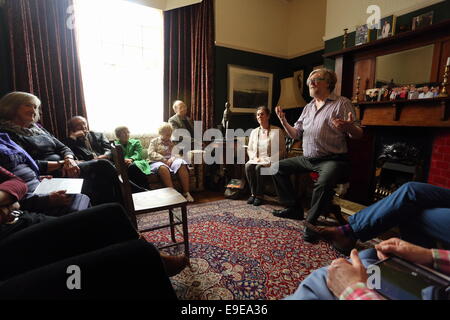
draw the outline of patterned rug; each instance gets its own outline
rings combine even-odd
[[[314,270],[323,266],[329,265],[331,261],[341,256],[326,243],[322,241],[317,244],[310,244],[302,240],[302,222],[274,217],[270,210],[281,208],[273,205],[266,205],[255,207],[238,200],[223,200],[215,202],[188,206],[189,236],[192,266],[171,279],[179,300],[215,300],[222,299],[231,300],[280,299],[294,292],[300,282]],[[170,243],[170,233],[168,228],[148,233],[145,236],[148,241],[158,245]],[[168,212],[162,212],[157,214],[141,216],[139,222],[140,228],[168,221]],[[170,253],[182,253],[183,247],[179,247]]]

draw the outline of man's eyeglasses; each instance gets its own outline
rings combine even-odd
[[[316,84],[320,81],[323,81],[327,79],[323,78],[315,78],[313,79],[309,79],[308,81],[308,85],[312,84],[312,83],[316,85],[318,85]]]

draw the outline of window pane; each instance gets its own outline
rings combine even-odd
[[[114,128],[120,125],[127,125],[132,133],[154,133],[163,120],[163,17],[161,11],[124,0],[75,0],[75,9],[80,56],[86,104],[90,127],[96,131],[113,132]]]

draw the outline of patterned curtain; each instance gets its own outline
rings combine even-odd
[[[189,105],[191,118],[197,121],[202,121],[204,130],[212,128],[214,123],[214,13],[213,0],[203,0],[202,3],[164,12],[165,34],[165,94],[164,101],[165,105],[164,116],[166,120],[173,114],[172,103],[176,100],[183,100]]]
[[[64,138],[67,133],[67,120],[76,115],[86,116],[81,73],[76,43],[74,26],[72,0],[6,0],[4,8],[8,31],[10,51],[12,83],[13,90],[29,92],[39,97],[42,101],[41,116],[41,122],[44,127],[60,138]]]

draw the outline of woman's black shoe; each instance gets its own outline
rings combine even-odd
[[[247,201],[247,204],[253,204],[255,200],[255,197],[254,196],[250,196]]]

